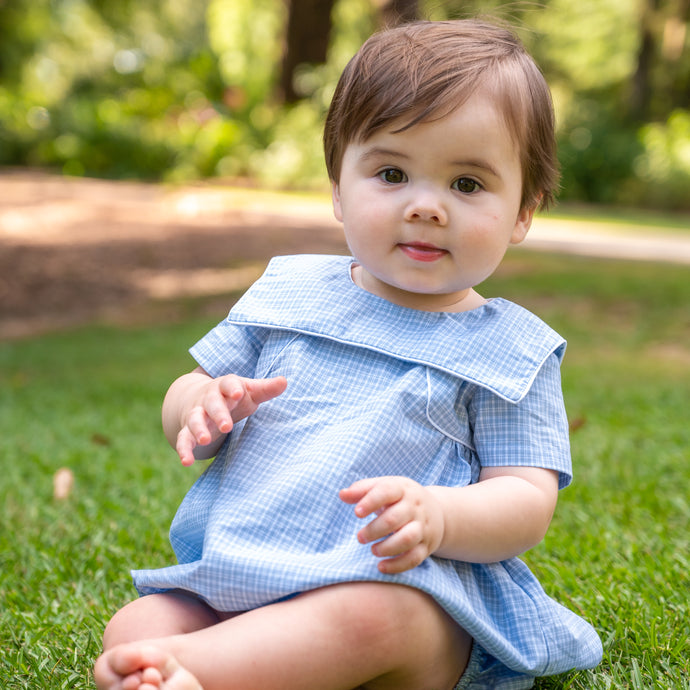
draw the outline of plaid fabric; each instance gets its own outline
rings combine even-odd
[[[493,678],[546,675],[596,665],[601,657],[601,643],[590,625],[548,597],[525,565],[518,558],[494,564],[472,564],[431,557],[413,570],[394,576],[380,574],[369,547],[358,543],[355,536],[361,524],[350,507],[338,499],[338,490],[365,476],[405,475],[425,485],[464,486],[477,480],[481,466],[520,465],[555,469],[564,487],[571,479],[567,424],[560,386],[559,367],[565,344],[559,336],[526,310],[499,298],[472,312],[435,314],[402,308],[357,288],[350,279],[351,258],[306,256],[277,258],[225,319],[190,350],[199,363],[212,377],[232,373],[252,377],[287,376],[287,393],[262,405],[254,415],[236,426],[215,460],[183,500],[170,531],[179,565],[132,572],[141,595],[174,588],[192,590],[220,611],[247,610],[331,583],[367,580],[402,583],[428,592],[494,659]]]

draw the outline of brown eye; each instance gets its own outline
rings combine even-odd
[[[389,184],[399,184],[407,181],[407,178],[404,172],[396,168],[390,168],[383,170],[379,173],[379,177],[385,182]]]
[[[465,194],[470,194],[475,192],[481,189],[481,187],[477,181],[471,178],[461,177],[454,181],[451,187],[456,190]]]

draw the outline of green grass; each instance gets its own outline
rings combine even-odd
[[[690,688],[690,548],[690,426],[687,412],[690,389],[690,284],[686,267],[592,260],[514,251],[482,292],[506,296],[534,310],[570,340],[563,371],[565,395],[571,422],[575,483],[563,493],[547,540],[525,557],[550,594],[594,623],[604,640],[605,659],[598,669],[539,681],[535,687],[586,690],[612,688]],[[102,627],[116,609],[134,596],[127,572],[131,567],[165,565],[172,558],[166,532],[175,508],[199,471],[181,467],[159,431],[160,400],[171,379],[193,365],[185,351],[214,321],[199,319],[173,325],[131,329],[97,327],[0,345],[0,688],[91,688],[90,669],[99,650]],[[52,499],[52,475],[61,467],[70,467],[76,477],[72,495],[65,502]]]

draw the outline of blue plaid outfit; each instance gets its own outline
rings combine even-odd
[[[533,314],[503,299],[493,299],[475,311],[433,314],[401,307],[358,288],[351,279],[350,257],[300,256],[274,258],[261,279],[238,301],[228,317],[189,350],[201,366],[214,378],[229,373],[258,378],[285,375],[288,389],[235,427],[216,458],[184,498],[171,527],[171,539],[179,564],[162,569],[132,571],[136,587],[142,595],[177,588],[192,591],[220,611],[245,611],[318,587],[346,581],[381,581],[410,585],[428,593],[469,633],[482,651],[484,687],[531,688],[532,677],[595,666],[601,658],[601,643],[592,626],[547,596],[527,566],[517,558],[490,564],[474,564],[433,557],[399,575],[382,575],[368,545],[359,544],[355,535],[362,524],[350,506],[339,500],[337,491],[366,476],[405,475],[424,485],[464,486],[477,481],[481,466],[530,466],[557,470],[562,488],[572,480],[567,425],[560,383],[560,363],[566,343]]]

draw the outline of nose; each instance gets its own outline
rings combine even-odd
[[[409,201],[405,210],[405,220],[412,222],[427,222],[443,226],[447,224],[448,220],[447,211],[443,202],[439,194],[431,190],[419,190],[414,192],[412,197]]]

